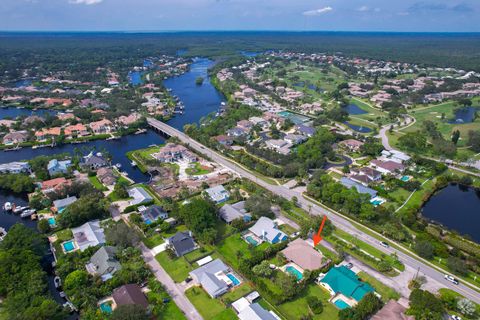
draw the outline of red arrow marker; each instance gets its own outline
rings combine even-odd
[[[322,240],[321,233],[322,230],[324,226],[326,219],[327,221],[327,217],[328,216],[324,215],[320,227],[318,231],[318,233],[313,236],[314,246],[316,246]]]

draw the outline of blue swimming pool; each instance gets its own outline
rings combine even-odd
[[[236,278],[234,274],[228,273],[226,276],[231,280],[234,286],[236,286],[240,284],[240,281]]]
[[[350,307],[347,303],[340,299],[339,299],[334,302],[335,306],[337,306],[338,309],[342,310]]]
[[[64,242],[62,245],[65,251],[65,252],[69,252],[74,250],[75,248],[74,241],[72,240],[70,241]]]
[[[410,180],[410,177],[408,176],[402,176],[401,179],[402,181],[406,182]]]
[[[49,219],[48,217],[48,222],[50,226],[54,226],[56,223],[56,221],[54,217],[50,217]]]
[[[256,241],[252,236],[248,236],[245,238],[248,243],[254,245],[252,246],[256,246],[258,245],[258,241]]]
[[[110,302],[105,302],[101,304],[100,303],[100,308],[102,312],[109,314],[113,313],[112,312],[112,307]]]
[[[371,203],[375,206],[381,205],[382,203],[382,201],[380,200],[372,200]]]
[[[285,270],[289,273],[293,275],[297,278],[297,281],[299,281],[303,279],[303,274],[298,270],[295,267],[291,266],[287,266]]]

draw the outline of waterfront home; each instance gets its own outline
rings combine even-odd
[[[80,123],[78,123],[78,124],[66,126],[64,129],[64,132],[66,136],[71,137],[78,137],[90,135],[86,126]]]
[[[143,207],[144,208],[139,208],[139,212],[140,212],[142,218],[146,224],[150,224],[160,219],[164,220],[168,218],[168,213],[161,207],[157,205],[152,205],[147,208]]]
[[[0,164],[0,173],[12,173],[16,174],[23,173],[30,173],[31,169],[30,165],[26,162],[12,162],[8,163]]]
[[[194,154],[188,149],[184,146],[172,143],[169,143],[163,147],[156,153],[152,154],[153,157],[163,163],[172,163],[180,160],[184,160],[188,162],[194,162],[198,160],[195,154]]]
[[[393,320],[414,320],[414,317],[405,315],[406,307],[403,306],[396,301],[394,300],[389,300],[379,311],[370,318],[372,320],[386,320],[384,319]]]
[[[57,137],[61,135],[61,128],[59,127],[54,127],[47,129],[43,129],[40,131],[35,132],[35,136],[38,141],[43,141]]]
[[[111,307],[114,309],[120,306],[125,305],[137,305],[147,309],[149,305],[147,299],[140,286],[136,284],[127,284],[113,290],[112,297],[115,304]]]
[[[21,131],[15,131],[8,133],[4,136],[2,140],[4,145],[9,145],[23,143],[27,141],[29,136],[27,131],[23,130]]]
[[[78,118],[72,113],[59,113],[56,115],[59,120],[64,121],[76,119],[78,120]]]
[[[252,221],[251,220],[251,215],[247,213],[246,209],[245,208],[245,201],[241,201],[232,205],[228,204],[226,204],[219,209],[219,215],[225,222],[229,224],[235,220],[238,219],[242,219],[246,222]]]
[[[404,165],[400,163],[390,160],[385,161],[376,159],[375,159],[370,162],[370,163],[375,169],[384,174],[391,174],[396,175],[394,174],[402,173],[405,169]]]
[[[244,308],[238,313],[238,318],[241,320],[278,320],[279,318],[276,314],[270,311],[265,310],[259,303],[254,303],[248,305]]]
[[[134,198],[130,200],[129,201],[129,205],[137,205],[147,203],[153,201],[152,197],[146,190],[141,187],[133,187],[128,190],[128,194],[130,198]]]
[[[312,270],[310,271],[320,269],[327,264],[323,262],[323,255],[318,251],[314,249],[311,245],[301,238],[298,238],[288,244],[287,248],[281,251],[282,253],[289,262],[293,263],[298,266],[304,270]]]
[[[114,173],[112,169],[107,167],[102,167],[97,170],[97,179],[103,184],[107,186],[112,186],[116,183],[117,179],[117,177]]]
[[[121,265],[115,257],[117,250],[115,247],[109,246],[103,246],[93,254],[85,268],[89,274],[94,275],[100,276],[103,281],[110,279],[114,273],[121,269]]]
[[[64,174],[68,172],[68,169],[71,165],[71,160],[67,160],[59,161],[57,159],[54,159],[50,160],[47,166],[47,170],[48,170],[50,176],[52,176],[56,174]]]
[[[60,199],[53,201],[53,208],[57,213],[61,213],[62,212],[70,205],[78,200],[76,196],[72,196],[62,199]]]
[[[278,229],[276,223],[268,217],[260,217],[254,226],[250,227],[249,230],[252,233],[258,238],[269,243],[274,244],[288,239],[288,237],[285,233]]]
[[[41,182],[41,187],[42,193],[46,194],[49,193],[62,190],[62,189],[70,183],[70,181],[63,177],[52,179]]]
[[[26,117],[22,122],[23,125],[28,125],[32,124],[36,122],[44,122],[44,118],[36,115],[33,115]]]
[[[175,253],[178,258],[196,249],[197,247],[190,231],[185,231],[183,232],[179,232],[172,236],[164,240],[166,244],[169,249],[171,249]]]
[[[219,204],[228,201],[229,197],[230,197],[229,192],[222,186],[224,185],[217,185],[217,186],[206,189],[205,192],[211,200],[217,204]]]
[[[239,284],[240,283],[238,279],[232,272],[230,268],[226,265],[219,259],[216,259],[206,264],[205,264],[189,273],[195,284],[201,286],[212,298],[216,298],[222,295],[227,292],[229,288]]]
[[[103,157],[101,153],[94,154],[92,151],[91,153],[86,156],[82,157],[80,164],[81,167],[85,169],[95,170],[99,168],[107,166],[108,164],[107,160]]]
[[[0,126],[4,126],[8,128],[11,128],[16,122],[15,120],[1,119],[0,120]]]
[[[349,189],[354,188],[356,189],[358,193],[367,194],[369,194],[371,198],[373,198],[377,196],[377,191],[367,187],[350,179],[350,178],[343,177],[340,179],[340,183],[344,186]]]
[[[89,123],[89,126],[94,133],[97,134],[105,134],[110,133],[112,132],[114,128],[113,124],[110,120],[106,119],[103,119],[98,121]]]
[[[358,152],[360,149],[364,144],[363,142],[353,139],[349,139],[338,142],[338,145],[343,147],[350,151],[354,152]]]
[[[121,116],[118,118],[116,120],[117,123],[126,127],[127,127],[133,124],[139,120],[140,120],[141,116],[141,115],[135,112],[127,116]]]
[[[312,137],[316,132],[316,129],[312,127],[307,126],[302,124],[299,124],[295,126],[295,132],[298,134],[303,135],[308,137]]]
[[[76,228],[71,228],[73,235],[76,244],[81,251],[83,251],[88,248],[94,246],[101,245],[105,244],[105,240],[104,229],[100,225],[100,220],[96,220],[90,221]]]
[[[361,282],[356,274],[345,266],[332,267],[325,275],[320,275],[317,282],[329,292],[332,297],[330,301],[338,306],[344,306],[345,304],[351,307],[355,306],[366,294],[375,291],[367,282]]]

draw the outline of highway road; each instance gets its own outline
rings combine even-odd
[[[480,293],[461,283],[458,285],[451,283],[444,279],[444,273],[439,271],[432,267],[425,261],[419,257],[415,258],[399,250],[392,247],[386,248],[380,245],[379,241],[374,237],[367,234],[358,229],[345,217],[330,210],[324,208],[305,198],[302,193],[292,190],[280,185],[272,185],[257,177],[247,170],[218,153],[206,147],[177,129],[173,128],[162,122],[152,118],[147,118],[147,122],[156,129],[170,136],[175,137],[198,152],[207,156],[212,160],[231,170],[240,176],[256,182],[259,185],[273,193],[290,200],[294,195],[298,200],[298,205],[311,214],[316,215],[327,215],[334,225],[352,235],[389,255],[395,253],[401,262],[416,270],[427,278],[427,280],[432,279],[443,284],[447,288],[454,290],[467,298],[480,304]],[[383,238],[381,235],[372,230],[374,233]],[[392,242],[391,240],[385,238],[385,241]]]

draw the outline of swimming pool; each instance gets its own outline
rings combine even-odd
[[[287,266],[285,270],[289,273],[293,275],[297,278],[297,281],[299,281],[303,279],[303,274],[298,270],[295,267],[291,266]]]
[[[371,203],[375,206],[381,205],[382,203],[382,201],[380,200],[372,200]]]
[[[401,180],[405,182],[409,181],[410,180],[410,176],[402,176],[400,180]]]
[[[54,217],[50,217],[49,219],[48,217],[48,222],[50,226],[54,226],[56,225],[56,221]]]
[[[334,303],[337,308],[339,308],[341,310],[351,307],[347,303],[340,299],[337,299]]]
[[[74,250],[75,248],[74,242],[73,240],[69,240],[71,241],[64,242],[62,245],[64,249],[65,252],[69,252]]]
[[[113,313],[112,312],[112,307],[110,302],[105,302],[101,304],[100,303],[100,308],[102,312],[109,314]]]
[[[256,241],[252,236],[248,236],[245,238],[248,243],[254,245],[252,246],[256,246],[258,245],[258,241]]]
[[[232,282],[234,286],[236,286],[240,284],[240,281],[235,277],[236,276],[230,273],[226,274],[226,275]]]

